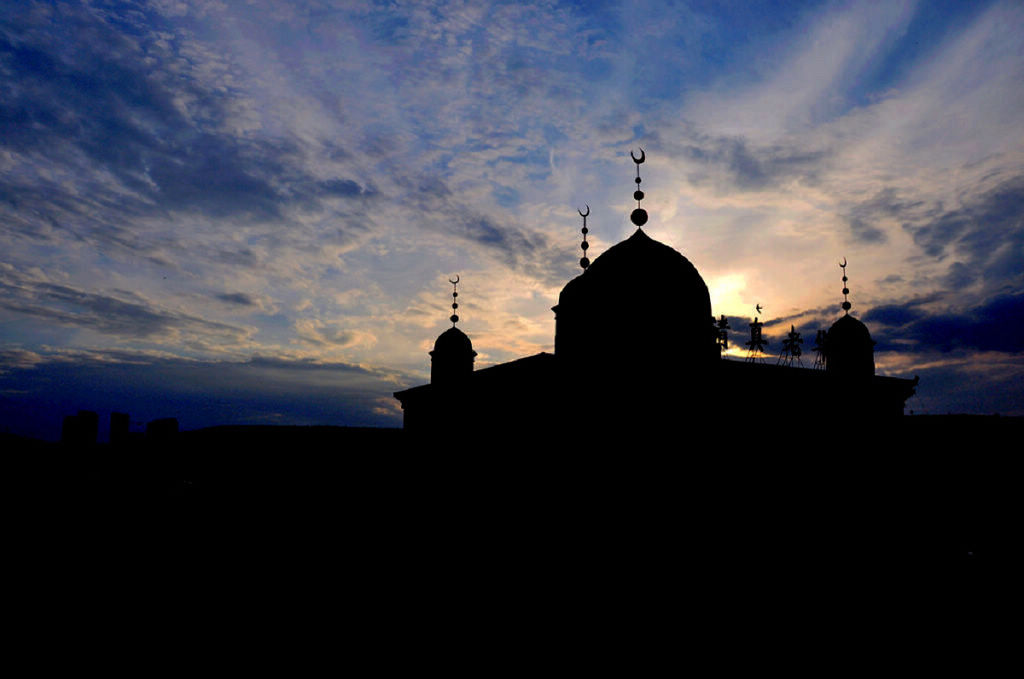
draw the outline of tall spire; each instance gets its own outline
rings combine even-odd
[[[589,231],[587,225],[587,218],[590,213],[589,205],[586,205],[587,210],[585,214],[582,210],[577,210],[583,219],[583,225],[581,231],[583,236],[583,240],[581,244],[583,255],[580,261],[580,265],[585,271],[590,265],[590,261],[587,256],[587,251],[589,248],[589,244],[587,241],[587,235]]]
[[[639,166],[645,162],[645,151],[641,148],[641,155],[638,159],[633,153],[631,149],[630,153],[631,157],[636,165],[636,176],[635,181],[637,188],[633,195],[634,198],[637,202],[637,208],[633,210],[630,216],[631,221],[640,228],[648,221],[648,215],[645,209],[642,208],[640,202],[644,197],[644,193],[640,188],[641,180]]]
[[[846,272],[847,261],[844,256],[843,262],[839,265],[843,272],[842,280],[843,282],[843,286],[842,293],[844,297],[844,300],[841,306],[847,316],[849,312],[852,306],[848,299],[849,290],[847,286],[848,279]]]
[[[453,299],[452,305],[453,312],[449,319],[452,323],[454,328],[459,319],[457,313],[458,305],[457,300],[458,296],[457,287],[461,277],[457,274],[454,280],[449,278],[449,282],[453,284],[453,291],[452,295]]]

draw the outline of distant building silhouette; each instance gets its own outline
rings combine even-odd
[[[63,421],[61,439],[63,444],[75,447],[85,447],[95,445],[97,441],[99,420],[97,412],[81,410],[75,415],[66,416]]]
[[[110,444],[117,446],[123,445],[128,442],[130,434],[130,417],[128,413],[112,412],[110,416]]]
[[[499,437],[553,434],[584,443],[605,433],[630,435],[656,428],[684,435],[674,441],[687,446],[690,432],[737,415],[724,410],[730,398],[739,399],[751,414],[792,417],[794,408],[812,418],[841,416],[848,423],[899,416],[917,381],[874,375],[873,342],[865,325],[849,315],[849,301],[843,303],[844,314],[824,336],[825,370],[721,359],[722,324],[713,317],[708,287],[693,264],[678,251],[651,238],[642,228],[649,217],[642,207],[639,171],[644,155],[637,162],[637,207],[631,215],[637,231],[590,262],[584,245],[583,272],[565,285],[555,307],[555,354],[541,353],[474,372],[472,340],[454,325],[438,337],[432,355],[431,383],[395,393],[404,410],[404,428],[411,432],[446,434],[469,431]],[[847,292],[844,260],[844,298]]]

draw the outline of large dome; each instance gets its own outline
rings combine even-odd
[[[559,305],[587,302],[589,297],[614,294],[618,291],[659,297],[664,292],[669,297],[686,298],[687,306],[694,304],[706,306],[706,316],[710,317],[710,299],[707,287],[697,270],[683,255],[674,249],[649,237],[643,230],[638,228],[629,238],[613,246],[595,260],[585,272],[568,283],[563,289],[559,297]]]
[[[668,360],[704,361],[718,355],[711,329],[711,305],[707,286],[694,266],[678,251],[649,237],[642,229],[638,229],[632,236],[610,248],[595,260],[592,265],[563,288],[556,308],[556,354],[571,360],[582,357],[607,365],[618,358],[628,357],[634,365],[639,357],[663,363]]]

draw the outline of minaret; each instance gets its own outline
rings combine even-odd
[[[435,342],[434,349],[430,352],[431,360],[431,383],[441,386],[457,385],[469,378],[473,371],[474,358],[477,354],[473,349],[470,338],[455,326],[459,319],[457,312],[458,306],[458,297],[457,286],[461,278],[457,275],[454,279],[448,279],[453,285],[452,314],[449,319],[453,326],[441,334]]]

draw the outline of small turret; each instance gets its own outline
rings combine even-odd
[[[473,372],[474,359],[477,354],[473,349],[470,338],[455,326],[459,319],[457,314],[458,304],[457,285],[460,279],[457,275],[454,280],[449,280],[453,284],[452,303],[453,312],[449,319],[453,326],[441,334],[435,342],[434,349],[430,352],[431,360],[431,383],[443,386],[456,384],[468,378]]]
[[[844,300],[841,306],[845,314],[833,324],[826,335],[825,350],[826,371],[839,376],[848,377],[869,377],[875,374],[873,355],[874,342],[865,324],[848,314],[852,306],[848,299],[849,290],[847,285],[846,266],[846,258],[840,265],[843,271],[843,290]]]

